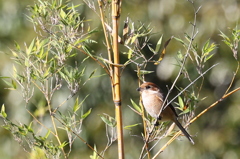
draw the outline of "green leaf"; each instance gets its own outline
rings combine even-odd
[[[209,46],[210,40],[207,40],[207,41],[204,45],[202,50],[204,54],[210,53],[212,51],[216,48],[216,45],[213,43],[210,44],[210,46]]]
[[[191,37],[186,33],[184,33],[185,37],[189,42],[192,41]]]
[[[68,142],[66,141],[64,141],[60,146],[59,144],[59,148],[62,148],[66,146],[67,144],[68,146]]]
[[[73,108],[73,112],[77,112],[81,107],[83,103],[89,95],[90,94],[86,95],[84,99],[82,100],[80,104],[78,104],[79,102],[78,97],[76,100]]]
[[[204,59],[204,63],[205,62],[210,59],[210,58],[214,55],[209,53],[211,52],[216,48],[216,44],[215,43],[211,43],[210,45],[210,40],[207,40],[207,41],[204,45],[202,49],[202,54],[201,58]]]
[[[98,156],[96,152],[97,152],[97,149],[95,144],[94,143],[94,148],[93,155],[90,155],[90,158],[93,159],[98,159]]]
[[[230,40],[227,35],[225,35],[221,30],[220,32],[220,36],[225,40],[230,41]]]
[[[182,115],[190,112],[190,108],[188,106],[188,108],[184,110],[184,111],[179,114],[180,115]]]
[[[184,108],[184,104],[183,100],[179,95],[178,97],[178,101],[180,109],[183,110]]]
[[[155,71],[142,70],[141,69],[139,73],[140,75],[145,74],[149,74],[154,72]]]
[[[154,54],[156,53],[153,48],[149,45],[147,45],[150,51]]]
[[[33,50],[33,48],[35,44],[35,39],[33,39],[29,47],[27,48],[26,49],[26,54],[29,55],[30,55],[30,54]]]
[[[209,61],[207,60],[211,59],[214,54],[210,54],[212,55],[208,55],[206,58],[204,62]]]
[[[133,44],[138,37],[138,34],[134,36],[131,38],[131,44]]]
[[[89,117],[89,115],[91,112],[91,107],[86,113],[81,116],[81,119],[85,119],[88,115]]]
[[[108,120],[105,116],[101,115],[100,116],[104,123],[111,127],[115,127],[116,126],[116,122],[114,118],[110,116],[107,117],[109,118]]]
[[[91,57],[92,57],[92,55],[86,46],[83,45],[81,46],[84,51]]]
[[[30,66],[29,61],[30,60],[26,58],[24,63],[26,67],[29,67]]]
[[[1,108],[1,113],[0,114],[3,118],[7,118],[7,115],[5,111],[5,105],[3,104]]]
[[[48,131],[44,137],[45,141],[47,139],[50,134],[51,131],[49,129]]]
[[[21,50],[20,46],[15,40],[14,44],[16,49],[19,51]]]
[[[16,90],[17,87],[17,83],[13,80],[11,79],[11,83],[6,80],[2,80],[9,86],[9,88],[5,88],[11,90]],[[0,77],[1,78],[9,78],[11,77]]]
[[[88,56],[84,58],[81,62],[82,63],[83,63],[91,56]]]
[[[128,54],[128,59],[131,59],[133,51],[134,50],[130,49],[129,50],[127,54]]]
[[[66,18],[66,14],[63,10],[62,8],[60,11],[60,16],[63,20],[64,19]]]
[[[79,105],[78,100],[79,102],[79,98],[77,97],[74,104],[73,108],[73,112],[76,112],[78,109],[79,111],[79,109],[81,105]]]
[[[155,51],[156,54],[160,49],[162,42],[162,40],[163,34],[159,39],[156,46]]]
[[[142,113],[142,111],[141,107],[136,104],[132,99],[130,99],[132,104],[133,108],[139,112],[140,113]]]
[[[174,37],[174,39],[178,41],[184,45],[186,45],[184,41],[178,38]]]
[[[142,124],[140,123],[136,123],[138,124],[129,125],[124,127],[124,129],[132,130],[131,129],[131,128]]]
[[[32,124],[34,122],[30,122],[29,126],[27,128],[29,132],[33,133]]]
[[[183,61],[184,57],[181,52],[182,51],[178,51],[177,54],[177,56],[181,63]]]
[[[88,78],[91,79],[94,74],[96,73],[97,69],[96,67],[96,69],[92,71]]]

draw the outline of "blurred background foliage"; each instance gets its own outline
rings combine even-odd
[[[239,91],[237,92],[206,113],[190,126],[189,131],[194,136],[195,146],[191,145],[185,138],[181,137],[182,141],[176,141],[167,148],[158,158],[174,158],[185,159],[189,158],[224,159],[236,159],[240,158],[240,153],[239,149],[240,141],[240,105]],[[200,102],[196,111],[197,114],[214,102],[224,93],[229,84],[237,65],[230,49],[223,43],[222,39],[219,35],[222,30],[226,35],[231,36],[231,29],[235,28],[238,24],[240,17],[240,0],[197,0],[193,2],[197,7],[202,6],[197,16],[197,24],[198,34],[194,42],[201,46],[208,40],[217,44],[218,48],[215,50],[215,54],[210,63],[219,63],[219,65],[207,73],[201,95],[205,100]],[[173,35],[178,38],[184,38],[184,33],[190,34],[191,30],[191,26],[188,22],[193,21],[194,12],[190,3],[185,0],[127,0],[122,3],[121,27],[127,16],[138,25],[140,21],[146,25],[150,24],[154,28],[151,43],[156,44],[159,38],[163,33],[163,41],[165,41]],[[26,17],[29,13],[26,8],[29,5],[33,5],[35,1],[29,0],[0,0],[0,76],[11,76],[13,63],[11,57],[9,48],[14,48],[14,40],[23,47],[25,43],[29,45],[33,38],[37,35],[34,31],[32,24],[28,21]],[[88,94],[90,94],[84,104],[85,111],[92,107],[92,114],[83,122],[83,130],[80,135],[91,145],[97,144],[97,150],[102,150],[106,144],[106,137],[105,126],[98,114],[106,113],[114,117],[114,108],[111,96],[111,86],[107,75],[102,77],[93,79],[83,87],[80,92],[81,98]],[[160,65],[156,66],[150,66],[146,69],[156,71],[146,76],[146,80],[157,83],[167,93],[167,87],[174,81],[178,68],[175,66],[177,51],[183,49],[179,42],[172,40],[168,46],[166,55]],[[130,98],[138,102],[139,95],[136,89],[138,87],[137,76],[133,69],[136,69],[130,65],[123,71],[122,80],[123,120],[124,126],[137,123],[141,123],[141,117],[130,110],[126,105],[130,105]],[[8,117],[13,121],[24,123],[29,123],[30,117],[24,109],[21,91],[11,91],[5,88],[5,84],[1,79],[0,84],[0,105],[5,104]],[[15,141],[10,133],[4,129],[0,127],[0,150],[1,158],[8,159],[23,159],[30,158],[20,145]],[[92,46],[96,54],[103,54],[107,51],[103,44],[103,36],[101,26],[99,19],[94,12],[90,9],[80,0],[72,0],[74,4],[83,3],[78,9],[82,17],[86,17],[86,19],[92,19],[88,24],[93,28],[98,28],[99,32],[93,38],[99,43]],[[131,131],[127,130],[124,131],[125,141],[125,153],[127,159],[134,159],[138,157],[141,150],[137,145],[142,145],[142,140],[131,135],[140,135],[142,129],[141,125]],[[88,158],[92,153],[86,145],[80,141],[76,141],[73,146],[73,151],[69,158]],[[99,75],[104,72],[99,66],[90,60],[88,60],[87,70],[90,74],[96,67]],[[115,142],[106,153],[106,158],[116,158],[116,149],[117,145]],[[60,92],[56,95],[64,99],[69,95],[68,92]],[[35,104],[45,103],[36,93]],[[234,84],[235,87],[240,86],[239,73]],[[125,61],[126,57],[123,54],[121,61]],[[163,144],[165,140],[162,140],[159,147]],[[81,54],[74,59],[81,58]]]

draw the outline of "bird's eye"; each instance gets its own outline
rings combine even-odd
[[[146,88],[147,89],[151,88],[151,86],[149,85],[147,85]]]

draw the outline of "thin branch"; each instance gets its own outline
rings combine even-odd
[[[67,128],[68,128],[69,131],[73,133],[73,134],[77,136],[77,138],[78,138],[85,144],[93,151],[97,153],[96,154],[101,158],[104,159],[103,156],[102,156],[90,145],[81,137],[78,135],[79,134],[74,131],[59,119],[55,116],[52,114],[52,118],[53,117],[60,123]]]
[[[180,92],[172,99],[165,105],[167,106],[171,104],[169,103],[171,103],[177,98],[186,90],[191,86],[199,79],[213,68],[217,66],[219,63],[217,63],[213,65],[205,71],[194,80]]]
[[[159,117],[161,113],[163,109],[164,109],[168,106],[170,102],[167,102],[167,100],[169,96],[176,84],[176,83],[181,75],[184,68],[185,62],[186,64],[187,59],[189,56],[192,45],[194,39],[198,33],[198,31],[196,31],[196,26],[197,14],[201,7],[200,7],[196,10],[192,1],[188,1],[191,3],[192,3],[194,10],[194,20],[192,24],[192,29],[191,38],[185,55],[183,59],[182,66],[181,66],[177,76],[176,77],[172,85],[167,94],[163,103],[163,107],[161,107],[161,109],[158,115]],[[150,142],[149,141],[150,136],[154,129],[154,125],[148,135],[148,136],[143,147],[147,146],[146,145],[146,143]],[[203,76],[201,75],[196,79],[194,80],[196,80]],[[191,84],[187,86],[189,87],[194,83],[190,83]],[[157,123],[157,119],[156,118],[155,123]],[[177,98],[176,96],[174,99]],[[182,93],[181,91],[180,93]]]
[[[239,70],[239,61],[237,61],[237,67],[235,72],[234,73],[233,77],[229,86],[225,92],[224,94],[227,94],[225,93],[229,92],[230,88],[231,88],[236,77],[237,73]]]
[[[179,96],[188,88],[191,86],[199,79],[213,68],[219,64],[215,64],[212,66],[204,72],[194,80],[192,81],[194,82],[192,82],[185,88],[169,102],[166,104],[167,106],[171,103]],[[155,126],[153,125],[152,129],[151,129],[150,133],[149,133],[144,145],[143,148],[146,146],[146,143],[150,142],[149,141],[150,135],[151,135],[153,131]],[[170,138],[174,141],[176,138],[172,139],[174,138]],[[140,156],[142,156],[143,151],[142,151]],[[170,144],[172,141],[169,143]],[[145,149],[141,149],[143,150]]]
[[[183,127],[187,127],[200,117],[204,114],[209,110],[218,104],[223,101],[223,99],[227,98],[228,97],[234,93],[240,90],[240,87],[237,88],[230,92],[224,95],[218,100],[212,104],[207,108],[200,113],[188,123]],[[178,131],[163,147],[158,151],[152,159],[156,159],[157,156],[162,152],[163,152],[164,149],[166,149],[166,147],[172,143],[180,134],[181,136],[181,131]]]
[[[93,56],[91,56],[82,49],[77,46],[76,46],[72,44],[71,43],[72,46],[83,53],[91,58],[102,67],[109,76],[111,76],[111,74],[104,64],[101,63],[98,59]]]

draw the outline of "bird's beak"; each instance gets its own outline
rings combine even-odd
[[[140,91],[141,91],[141,87],[140,87],[135,90]]]

